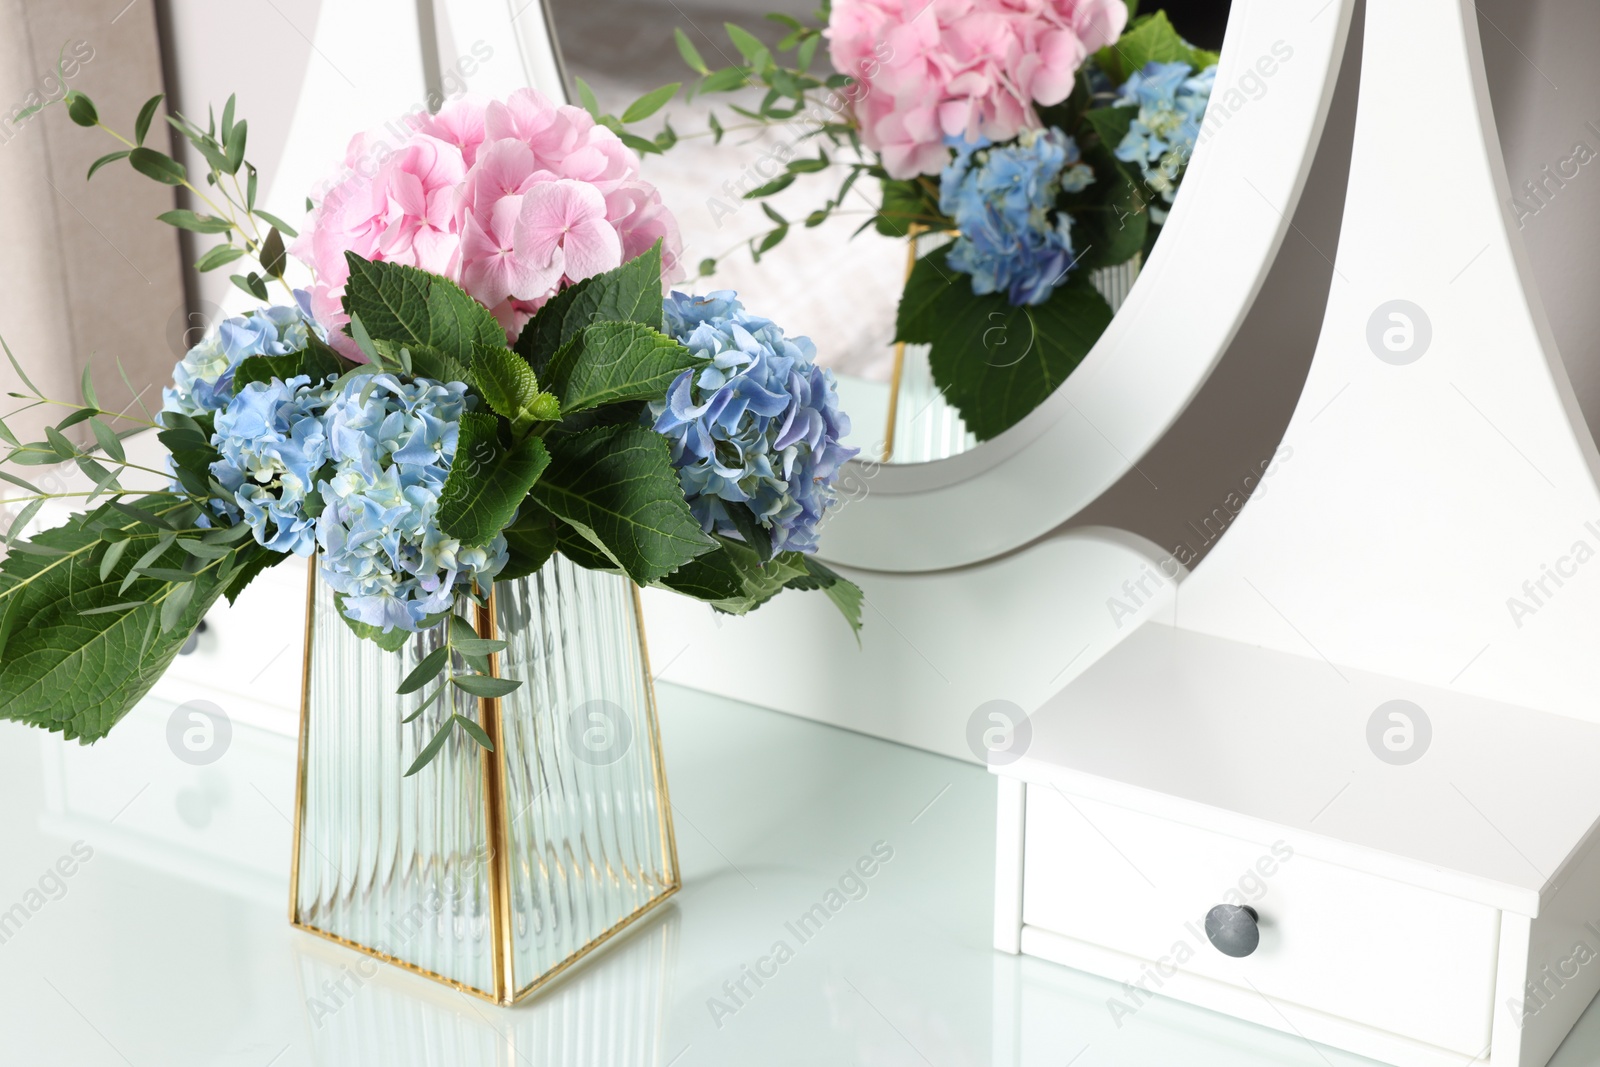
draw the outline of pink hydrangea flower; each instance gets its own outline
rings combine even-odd
[[[853,78],[852,104],[863,142],[881,155],[886,171],[895,179],[938,173],[949,159],[944,143],[946,135],[1004,141],[1039,123],[1034,105],[1054,106],[1070,95],[1076,72],[1087,56],[1119,38],[1128,18],[1125,0],[835,0],[827,32],[833,66]]]
[[[503,102],[463,95],[438,112],[351,139],[342,174],[315,206],[306,231],[291,250],[316,272],[310,292],[313,315],[329,330],[331,342],[353,358],[362,357],[340,328],[348,321],[340,304],[348,277],[346,250],[372,260],[406,263],[452,279],[492,310],[512,340],[541,305],[563,287],[615,267],[663,241],[664,283],[682,279],[679,227],[654,187],[641,179],[639,157],[583,109],[558,104],[534,90],[520,90]]]

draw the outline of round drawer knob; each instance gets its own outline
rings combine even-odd
[[[1204,926],[1206,935],[1214,947],[1224,954],[1231,957],[1242,958],[1251,955],[1259,945],[1259,917],[1255,909],[1248,906],[1224,905],[1213,907],[1206,916]]]
[[[178,655],[190,655],[197,650],[199,642],[199,635],[206,632],[208,628],[207,623],[202,619],[180,648]]]

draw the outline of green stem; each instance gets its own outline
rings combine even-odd
[[[79,555],[91,551],[102,543],[99,539],[66,553],[40,568],[37,572],[0,591],[0,601],[46,574],[62,563],[70,563]],[[163,516],[177,510],[184,505],[176,505],[165,510],[151,513],[159,516]],[[118,529],[128,530],[137,524],[139,520],[134,520]],[[160,535],[130,535],[130,540],[133,537],[156,536]]]

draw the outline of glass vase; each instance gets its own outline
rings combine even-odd
[[[884,462],[919,463],[949,458],[977,447],[977,438],[969,432],[958,410],[946,400],[934,379],[929,359],[929,346],[897,343],[890,384],[884,448],[881,458]],[[1125,263],[1092,271],[1090,281],[1115,313],[1122,306],[1139,274],[1141,257],[1136,255]],[[917,237],[907,262],[907,277],[915,259],[948,240],[948,235],[934,234]]]
[[[505,697],[479,699],[455,689],[407,723],[426,692],[396,696],[400,681],[443,640],[443,627],[417,634],[394,654],[358,637],[337,617],[332,591],[311,570],[291,886],[291,922],[296,926],[494,1002],[510,1004],[528,995],[668,898],[681,884],[636,588],[625,577],[583,570],[557,555],[532,577],[496,584],[486,606],[465,609],[480,636],[507,640],[495,673],[524,683]],[[495,744],[489,753],[457,727],[432,763],[408,779],[403,773],[452,713],[477,720]]]

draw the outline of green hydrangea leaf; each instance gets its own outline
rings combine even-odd
[[[610,271],[583,280],[559,292],[538,311],[519,336],[515,347],[541,378],[546,378],[545,367],[572,337],[592,324],[610,321],[638,322],[659,330],[663,324],[663,306],[661,289],[662,243],[658,240],[650,250]]]
[[[665,438],[635,423],[594,428],[551,440],[552,462],[533,490],[534,500],[570,526],[641,586],[656,581],[718,545],[700,529],[685,500]]]
[[[103,541],[102,525],[142,538],[158,529],[108,508],[73,517],[66,525],[42,532],[29,542],[49,553],[13,551],[0,564],[0,697],[0,717],[38,726],[87,743],[103,737],[137,703],[164,672],[202,616],[225,590],[219,564],[196,563],[201,569],[182,584],[132,573],[138,553],[154,540]],[[173,542],[148,565],[162,571],[181,568],[191,557]],[[168,611],[170,627],[161,627],[159,615],[180,586],[189,588],[181,611]],[[141,498],[139,506],[158,512],[172,507],[169,498]],[[105,556],[116,548],[117,557],[109,567],[103,567]],[[115,547],[130,543],[137,547],[132,553]]]
[[[509,446],[501,439],[499,418],[483,412],[465,412],[461,418],[456,455],[440,495],[437,516],[441,530],[469,545],[484,545],[511,523],[526,496],[552,461],[542,439],[532,436]]]
[[[1082,275],[1126,262],[1144,249],[1150,226],[1149,203],[1154,194],[1136,178],[1136,174],[1115,158],[1113,151],[1116,142],[1100,142],[1086,146],[1083,157],[1096,173],[1096,180],[1080,192],[1064,195],[1058,204],[1060,209],[1069,213],[1073,220],[1072,240],[1079,252],[1074,270]],[[1103,109],[1113,111],[1134,109]]]
[[[474,386],[492,410],[510,421],[513,431],[519,434],[535,421],[552,421],[560,417],[560,407],[554,397],[540,390],[537,376],[521,356],[502,345],[494,346],[477,344],[471,374]]]
[[[299,352],[278,356],[251,356],[241,361],[234,373],[233,390],[235,395],[251,382],[269,382],[275,378],[283,382],[299,375],[307,375],[314,382],[320,382],[330,376],[338,377],[359,365],[348,359],[321,341],[311,338],[307,348]]]
[[[936,384],[979,440],[988,440],[1014,425],[1050,396],[1081,361],[1111,322],[1112,310],[1079,269],[1040,306],[1013,306],[1003,294],[976,295],[971,291],[971,277],[946,265],[946,248],[940,248],[919,259],[903,291],[897,318],[896,341],[930,345],[930,364]]]
[[[546,510],[529,500],[524,502],[514,522],[504,529],[508,551],[508,562],[496,577],[496,581],[508,581],[528,576],[538,571],[556,551],[560,529],[563,524]]]
[[[1186,62],[1197,71],[1216,62],[1216,53],[1194,48],[1181,37],[1171,23],[1165,11],[1157,10],[1151,14],[1133,19],[1119,40],[1095,53],[1096,64],[1119,84],[1151,62]]]
[[[804,576],[788,581],[787,588],[799,590],[821,589],[840,611],[858,639],[862,625],[862,608],[864,604],[864,594],[859,586],[838,574],[812,556],[806,555],[800,557],[806,572]]]
[[[475,345],[504,346],[505,333],[488,309],[451,281],[413,267],[386,262],[371,262],[347,251],[350,274],[342,304],[347,314],[360,318],[371,339],[408,346],[414,355],[420,350],[434,350],[468,368],[472,363]]]
[[[715,608],[729,614],[742,615],[760,606],[783,590],[789,582],[802,578],[807,574],[800,553],[781,553],[764,563],[756,552],[742,542],[717,536],[719,550],[697,557],[657,582],[659,586],[708,603]]]
[[[410,637],[415,636],[412,632],[396,626],[386,633],[380,628],[351,618],[345,611],[345,597],[341,594],[335,594],[334,600],[338,615],[355,634],[362,639],[371,641],[387,652],[395,652],[402,648]]]
[[[617,402],[660,399],[680,372],[706,363],[679,342],[642,323],[627,321],[597,322],[571,337],[550,362],[545,377],[550,389],[559,400],[563,414],[574,414]]]

